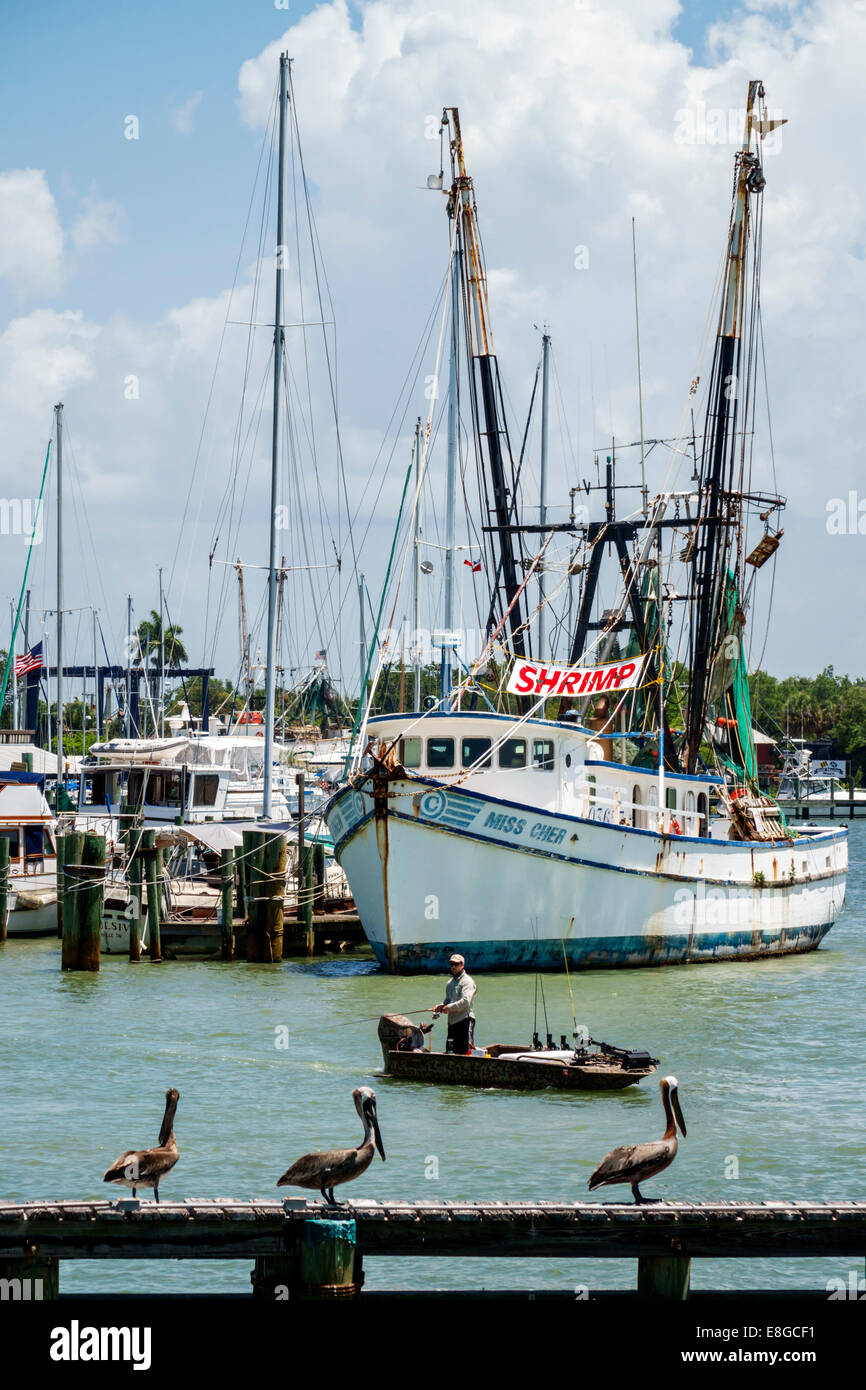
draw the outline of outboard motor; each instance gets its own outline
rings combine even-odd
[[[382,1049],[384,1065],[387,1071],[389,1051],[424,1051],[424,1036],[432,1030],[433,1024],[421,1025],[403,1015],[384,1014],[380,1017],[377,1032]]]

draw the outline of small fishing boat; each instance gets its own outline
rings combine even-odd
[[[558,1049],[549,1033],[543,1046],[535,1033],[532,1044],[492,1044],[465,1055],[424,1049],[422,1029],[405,1016],[384,1014],[379,1020],[378,1031],[386,1075],[397,1079],[488,1088],[536,1090],[551,1088],[575,1090],[620,1090],[636,1084],[655,1072],[659,1061],[644,1050],[622,1048],[576,1033],[571,1048],[563,1035]]]

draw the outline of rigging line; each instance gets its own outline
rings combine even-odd
[[[256,400],[256,407],[250,414],[249,433],[255,428],[255,436],[244,441],[244,451],[249,444],[249,455],[246,474],[237,507],[237,518],[231,522],[235,530],[227,538],[225,550],[226,555],[236,553],[256,454],[255,447],[264,424],[264,417],[260,405],[264,398],[270,376],[273,353],[270,352]],[[216,648],[225,618],[226,610],[225,596],[230,577],[226,568],[220,581],[219,606],[213,636],[210,664],[215,664]]]
[[[337,395],[326,327],[322,325],[322,341],[328,367],[328,378],[331,395],[337,445],[338,471],[345,502],[347,521],[350,515],[350,510],[340,428]],[[289,66],[289,99],[296,139],[311,240],[315,245],[316,238],[313,230],[315,221],[309,193],[293,86],[292,70]],[[314,253],[313,264],[320,317],[324,321],[324,306],[321,288],[318,257]],[[353,559],[354,575],[358,576],[358,561],[353,532],[350,527],[348,534]],[[325,276],[325,282],[330,305],[330,293]]]
[[[392,630],[412,537],[413,524],[420,504],[422,488],[426,477],[432,424],[435,407],[435,398],[431,398],[418,468],[412,507],[407,522],[407,527],[400,570],[396,586],[389,626]],[[443,295],[439,333],[434,364],[434,381],[439,382],[442,356],[445,339],[450,295]],[[373,697],[384,662],[385,650],[383,645],[379,652],[378,664],[364,720],[364,732]],[[454,217],[445,283],[450,283],[450,276],[456,244],[458,219]],[[382,591],[379,618],[383,610],[391,564],[389,559],[388,573]],[[404,486],[404,495],[412,469],[412,457]],[[360,711],[366,685],[365,681],[361,691]],[[398,537],[395,532],[392,554]],[[367,665],[368,672],[372,655],[371,650]],[[400,515],[404,504],[401,498]]]
[[[73,503],[77,487],[81,502],[81,513],[90,543],[90,549],[99,589],[109,622],[113,645],[118,646],[116,629],[110,615],[110,609],[103,579],[102,569],[99,560],[84,494],[73,436],[67,421],[64,418],[64,438],[67,443],[72,465],[70,475],[73,491]],[[79,514],[76,509],[75,516],[82,554],[85,549],[84,542],[81,536],[81,524]],[[85,580],[88,594],[92,597],[89,581],[89,570],[85,569]]]
[[[22,607],[24,602],[27,581],[33,550],[32,544],[27,547],[27,555],[15,618],[0,690],[0,711],[4,708],[10,671],[14,666],[14,654]],[[42,501],[49,465],[51,445],[53,433],[49,437],[43,469],[39,495],[33,519],[33,530],[34,534],[42,509]]]
[[[168,588],[172,585],[184,528],[196,475],[208,417],[215,387],[232,300],[237,283],[243,251],[265,150],[269,146],[274,114],[264,132],[257,166],[249,201],[224,322],[220,337],[217,354],[205,408],[204,416],[194,457],[192,472],[179,528],[177,542],[168,579]]]

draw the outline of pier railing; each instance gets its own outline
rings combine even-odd
[[[636,1260],[638,1297],[687,1299],[692,1259],[775,1259],[828,1257],[861,1263],[866,1251],[866,1202],[655,1203],[451,1202],[356,1201],[338,1209],[296,1198],[288,1201],[192,1200],[181,1202],[56,1202],[0,1203],[0,1297],[57,1298],[61,1260],[250,1259],[254,1296],[271,1299],[354,1296],[361,1290],[364,1263],[383,1257],[610,1259]]]

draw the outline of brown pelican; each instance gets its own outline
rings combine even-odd
[[[654,1142],[616,1147],[604,1158],[589,1180],[588,1186],[591,1191],[601,1186],[623,1183],[630,1183],[636,1203],[643,1203],[647,1201],[639,1192],[639,1183],[653,1177],[667,1168],[673,1161],[677,1152],[677,1122],[684,1137],[687,1132],[678,1098],[678,1082],[674,1076],[661,1078],[660,1084],[666,1120],[666,1129],[662,1139]]]
[[[150,1149],[126,1152],[105,1172],[104,1181],[132,1187],[132,1197],[136,1197],[136,1187],[153,1187],[156,1201],[159,1202],[158,1190],[160,1179],[174,1167],[179,1155],[173,1129],[173,1123],[179,1097],[178,1090],[171,1088],[166,1093],[166,1105],[157,1146]]]
[[[366,1171],[372,1160],[375,1146],[384,1162],[385,1156],[377,1119],[375,1092],[366,1085],[352,1091],[355,1107],[364,1125],[364,1133],[361,1146],[309,1154],[297,1160],[278,1180],[277,1186],[289,1185],[319,1190],[327,1203],[332,1206],[344,1205],[335,1201],[333,1190],[335,1186],[354,1180]]]

